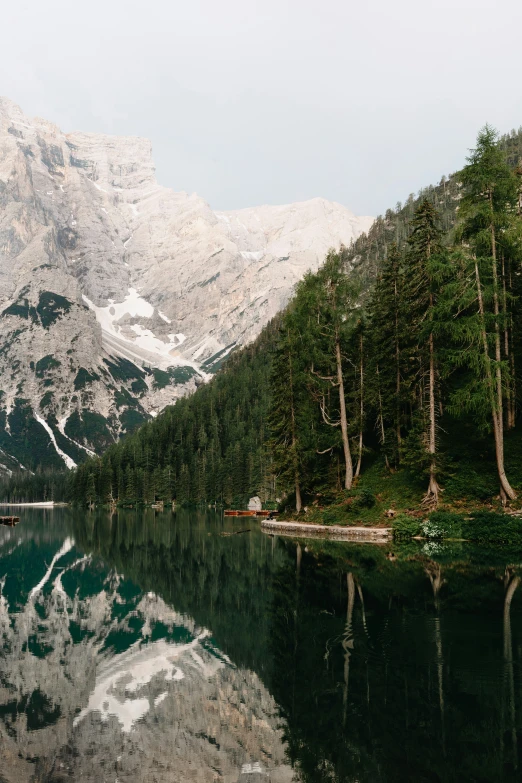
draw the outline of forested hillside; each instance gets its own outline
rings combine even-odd
[[[469,495],[500,493],[502,500],[515,499],[517,481],[506,472],[504,442],[508,436],[508,463],[516,431],[520,368],[520,344],[521,193],[520,182],[522,131],[498,139],[491,129],[483,130],[462,171],[425,190],[376,220],[369,233],[338,253],[331,253],[319,273],[305,277],[286,312],[267,327],[256,343],[232,356],[218,377],[98,458],[89,460],[72,474],[71,498],[79,502],[151,502],[156,499],[196,502],[242,503],[256,491],[266,502],[284,496],[300,507],[313,498],[333,499],[337,493],[351,493],[369,469],[382,471],[383,478],[406,474],[425,487],[418,499],[436,506],[446,485],[467,487],[457,476],[469,476]],[[477,453],[491,480],[480,480],[473,466]]]
[[[268,440],[268,425],[270,354],[277,337],[280,322],[276,317],[253,344],[232,355],[216,378],[189,397],[183,399],[121,443],[110,448],[101,459],[92,460],[73,474],[73,499],[82,502],[106,502],[111,499],[126,503],[137,501],[152,502],[156,498],[181,502],[230,502],[244,498],[254,486],[266,497],[274,497],[274,474]]]

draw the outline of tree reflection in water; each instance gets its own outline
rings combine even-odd
[[[441,547],[438,555],[410,545],[392,561],[376,546],[308,542],[300,544],[299,612],[294,604],[291,569],[285,564],[274,575],[270,633],[270,654],[273,662],[270,686],[287,724],[286,735],[289,756],[301,779],[307,783],[371,781],[518,781],[518,746],[521,736],[521,689],[522,625],[514,608],[520,579],[518,567],[504,568],[514,557],[508,550],[453,549]],[[280,544],[290,553],[296,544],[286,540]],[[290,670],[293,684],[291,699],[288,692]]]
[[[115,514],[64,512],[16,530],[22,542],[0,548],[3,607],[19,613],[3,623],[4,651],[26,657],[27,647],[16,649],[24,623],[47,628],[46,632],[26,633],[26,644],[43,665],[34,670],[36,687],[14,694],[12,683],[24,673],[11,661],[1,694],[0,741],[28,752],[40,733],[38,780],[52,781],[57,768],[80,771],[86,780],[100,772],[96,765],[114,752],[116,735],[121,745],[141,754],[140,737],[149,737],[159,762],[174,751],[161,747],[166,718],[176,722],[176,737],[187,736],[188,725],[181,716],[182,692],[207,708],[185,714],[215,728],[195,733],[190,741],[214,758],[219,741],[252,742],[269,767],[270,753],[286,754],[296,779],[304,783],[514,781],[520,779],[522,620],[518,554],[503,548],[483,550],[459,545],[397,545],[393,559],[380,546],[269,538],[256,527],[243,536],[220,536],[237,524],[215,515],[181,511],[177,515],[119,511]],[[159,661],[167,644],[196,644],[201,659],[220,666],[218,675],[189,680],[187,662],[172,663],[187,675],[176,691],[175,668],[150,686],[143,720],[156,728],[119,735],[114,721],[106,723],[116,734],[98,733],[84,762],[76,753],[86,751],[78,740],[87,725],[98,726],[88,709],[101,686],[100,675],[105,663],[81,658],[82,645],[96,642],[93,632],[72,619],[83,606],[95,611],[99,599],[113,625],[97,625],[102,654],[123,664],[125,656],[139,654],[145,634]],[[58,560],[43,589],[42,598],[28,598],[70,536],[75,546]],[[255,714],[263,702],[264,722],[234,728],[230,715]],[[132,753],[119,750],[118,780],[130,782]],[[243,762],[256,762],[243,749],[228,757],[237,760],[237,778]],[[112,689],[112,670],[107,673],[109,699],[135,698]],[[61,665],[56,642],[63,637],[60,656],[75,663],[74,670]],[[64,742],[58,754],[43,736]],[[253,742],[254,733],[267,738],[262,747]],[[166,766],[160,780],[176,780]],[[62,683],[66,690],[59,698],[54,683]],[[280,716],[267,715],[269,704]],[[276,726],[283,729],[284,750]],[[195,758],[201,770],[209,763]],[[209,634],[198,641],[199,629]],[[75,719],[77,738],[70,734]]]

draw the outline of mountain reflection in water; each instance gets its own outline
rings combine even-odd
[[[268,538],[256,526],[246,535],[222,537],[238,523],[215,514],[180,511],[176,514],[148,512],[92,513],[59,510],[24,510],[18,528],[0,530],[0,781],[56,783],[72,780],[159,783],[253,780],[260,770],[270,772],[272,783],[343,781],[509,781],[522,780],[521,723],[522,593],[517,553],[504,548],[481,550],[460,545],[397,545],[393,559],[379,546]]]

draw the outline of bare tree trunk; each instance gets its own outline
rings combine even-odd
[[[381,443],[384,447],[385,441],[385,433],[383,417],[382,406],[382,399],[380,383],[380,377],[378,363],[376,369],[378,388],[379,412],[379,422],[381,434]],[[390,467],[388,457],[385,452],[385,461],[386,467],[389,471]]]
[[[485,360],[486,384],[487,382],[491,405],[496,457],[497,467],[500,484],[500,491],[502,502],[505,503],[506,497],[512,499],[516,499],[516,494],[510,485],[505,472],[504,459],[502,417],[501,415],[502,407],[499,412],[495,399],[495,394],[491,369],[491,361],[488,350],[487,337],[484,321],[484,308],[478,264],[475,258],[475,270],[479,308],[479,312],[482,324],[482,336]]]
[[[501,478],[501,499],[504,505],[506,501],[506,496],[511,499],[515,499],[516,495],[509,483],[505,474],[504,463],[503,411],[502,373],[500,364],[501,360],[501,345],[499,324],[498,320],[499,312],[498,289],[498,277],[496,243],[495,228],[492,221],[491,227],[492,249],[493,302],[494,306],[495,324],[495,350],[496,370],[495,374],[496,384],[497,410],[497,438],[500,445],[502,470],[507,488]],[[490,203],[493,198],[490,192]],[[497,454],[497,464],[499,458]],[[509,487],[510,492],[506,489]]]
[[[504,356],[507,363],[511,366],[509,331],[507,305],[507,287],[504,255],[502,253],[501,262],[502,296],[503,332]],[[512,421],[512,379],[510,377],[506,386],[506,426],[509,431],[514,425]]]
[[[504,357],[509,366],[509,377],[505,385],[506,409],[506,428],[509,430],[515,427],[515,401],[514,378],[514,356],[510,348],[510,330],[511,324],[508,319],[507,296],[507,288],[505,264],[505,260],[502,253],[501,268],[502,290],[502,299],[503,329]]]
[[[353,482],[353,468],[348,435],[348,430],[344,389],[340,344],[339,334],[336,334],[335,344],[337,373],[337,380],[339,392],[340,414],[340,422],[345,462],[345,480],[344,485],[345,489],[350,490]]]
[[[510,429],[514,429],[516,422],[516,385],[515,362],[515,357],[513,343],[513,315],[510,311],[506,324],[509,355],[510,381],[510,407],[508,413],[508,425]],[[507,273],[505,277],[505,285],[508,286],[510,293],[513,291],[512,266],[508,259],[507,268]]]
[[[302,500],[300,486],[299,479],[297,471],[295,473],[295,484],[296,506],[296,513],[300,513],[302,509]]]
[[[361,330],[360,339],[360,421],[359,444],[359,448],[358,459],[355,473],[355,477],[359,477],[360,473],[362,461],[363,443],[363,428],[364,406],[364,375],[363,352],[363,336]]]
[[[436,429],[435,406],[435,368],[434,345],[433,333],[431,332],[429,338],[429,441],[430,467],[430,478],[428,490],[423,500],[424,505],[436,506],[438,504],[439,490],[440,489],[436,478],[436,466],[435,462],[436,446]],[[433,308],[433,299],[430,294],[430,308]]]

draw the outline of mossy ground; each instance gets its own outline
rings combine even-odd
[[[442,491],[437,509],[427,509],[421,504],[427,487],[427,477],[405,469],[394,471],[388,471],[381,460],[368,458],[362,474],[349,492],[342,490],[328,497],[315,497],[305,504],[306,510],[297,515],[286,510],[279,519],[292,519],[326,525],[393,526],[399,537],[406,538],[423,533],[422,527],[429,519],[432,523],[431,537],[439,537],[482,541],[501,540],[522,540],[522,517],[513,516],[512,512],[522,511],[522,429],[507,434],[505,444],[507,472],[512,485],[518,494],[518,499],[512,502],[506,510],[502,507],[498,493],[498,483],[492,445],[485,439],[477,440],[470,460],[469,438],[462,437],[448,450],[440,481]]]

